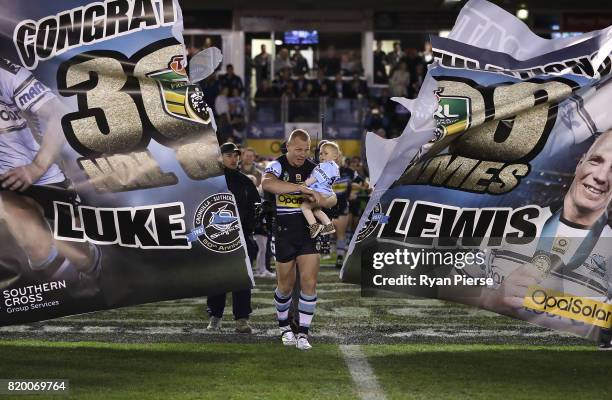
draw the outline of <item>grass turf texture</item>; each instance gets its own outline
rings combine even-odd
[[[29,341],[0,341],[1,362],[0,376],[4,378],[17,377],[21,379],[61,378],[70,380],[70,397],[81,399],[214,399],[218,398],[237,399],[355,399],[357,394],[337,345],[320,344],[311,352],[299,352],[293,348],[284,348],[279,344],[116,344],[89,342],[76,343]],[[612,358],[608,352],[597,352],[593,346],[475,345],[439,345],[404,344],[400,345],[366,345],[363,349],[388,399],[488,399],[493,398],[516,399],[600,399],[612,391],[612,383],[609,372],[612,368]],[[48,395],[18,395],[18,399],[62,398]],[[284,378],[276,377],[279,370]]]
[[[70,398],[81,399],[290,399],[352,399],[356,397],[350,377],[338,348],[334,345],[318,345],[316,351],[302,352],[294,348],[286,348],[279,344],[152,344],[148,345],[95,343],[89,342],[72,343],[32,341],[11,342],[1,340],[0,345],[0,377],[25,379],[58,378],[70,380]],[[18,395],[17,399],[63,398],[62,396],[38,395]]]
[[[612,392],[612,358],[610,353],[598,351],[594,346],[543,346],[521,345],[411,345],[371,345],[363,347],[370,363],[388,399],[539,399],[603,399]]]

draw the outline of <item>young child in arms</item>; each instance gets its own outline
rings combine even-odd
[[[332,189],[332,185],[339,176],[339,168],[335,161],[337,160],[340,153],[338,145],[333,142],[325,141],[320,148],[319,163],[312,172],[310,176],[305,182],[306,186],[322,195],[324,199],[318,206],[305,200],[301,205],[302,212],[308,223],[311,238],[315,238],[319,234],[324,235],[328,235],[335,232],[334,226],[328,216],[323,212],[322,208],[332,208],[337,202],[336,196]]]

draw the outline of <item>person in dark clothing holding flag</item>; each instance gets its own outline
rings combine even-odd
[[[253,236],[256,222],[256,209],[261,202],[259,194],[251,179],[237,169],[241,152],[234,143],[226,143],[221,146],[222,161],[228,188],[235,198],[251,264],[254,262],[258,249]],[[232,292],[232,298],[233,312],[236,323],[235,331],[239,333],[251,333],[252,330],[248,323],[248,319],[251,312],[251,289]],[[210,318],[207,330],[219,330],[221,326],[221,321],[225,307],[226,293],[207,297],[207,308]]]

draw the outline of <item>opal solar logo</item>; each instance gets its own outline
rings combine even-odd
[[[592,298],[572,295],[537,286],[530,286],[523,304],[526,308],[544,312],[608,329],[612,328],[612,305],[603,302],[597,301]]]

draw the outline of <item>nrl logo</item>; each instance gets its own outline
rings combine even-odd
[[[175,118],[183,119],[208,125],[211,121],[211,115],[204,99],[204,94],[200,88],[196,85],[190,84],[184,66],[184,57],[181,55],[176,55],[171,58],[166,69],[147,74],[147,76],[155,80],[160,90],[164,111]]]
[[[471,109],[470,98],[457,96],[446,96],[442,95],[444,88],[442,87],[434,92],[439,105],[434,115],[435,123],[436,121],[435,137],[433,141],[438,141],[447,136],[459,133],[468,129],[470,125],[470,119]]]

